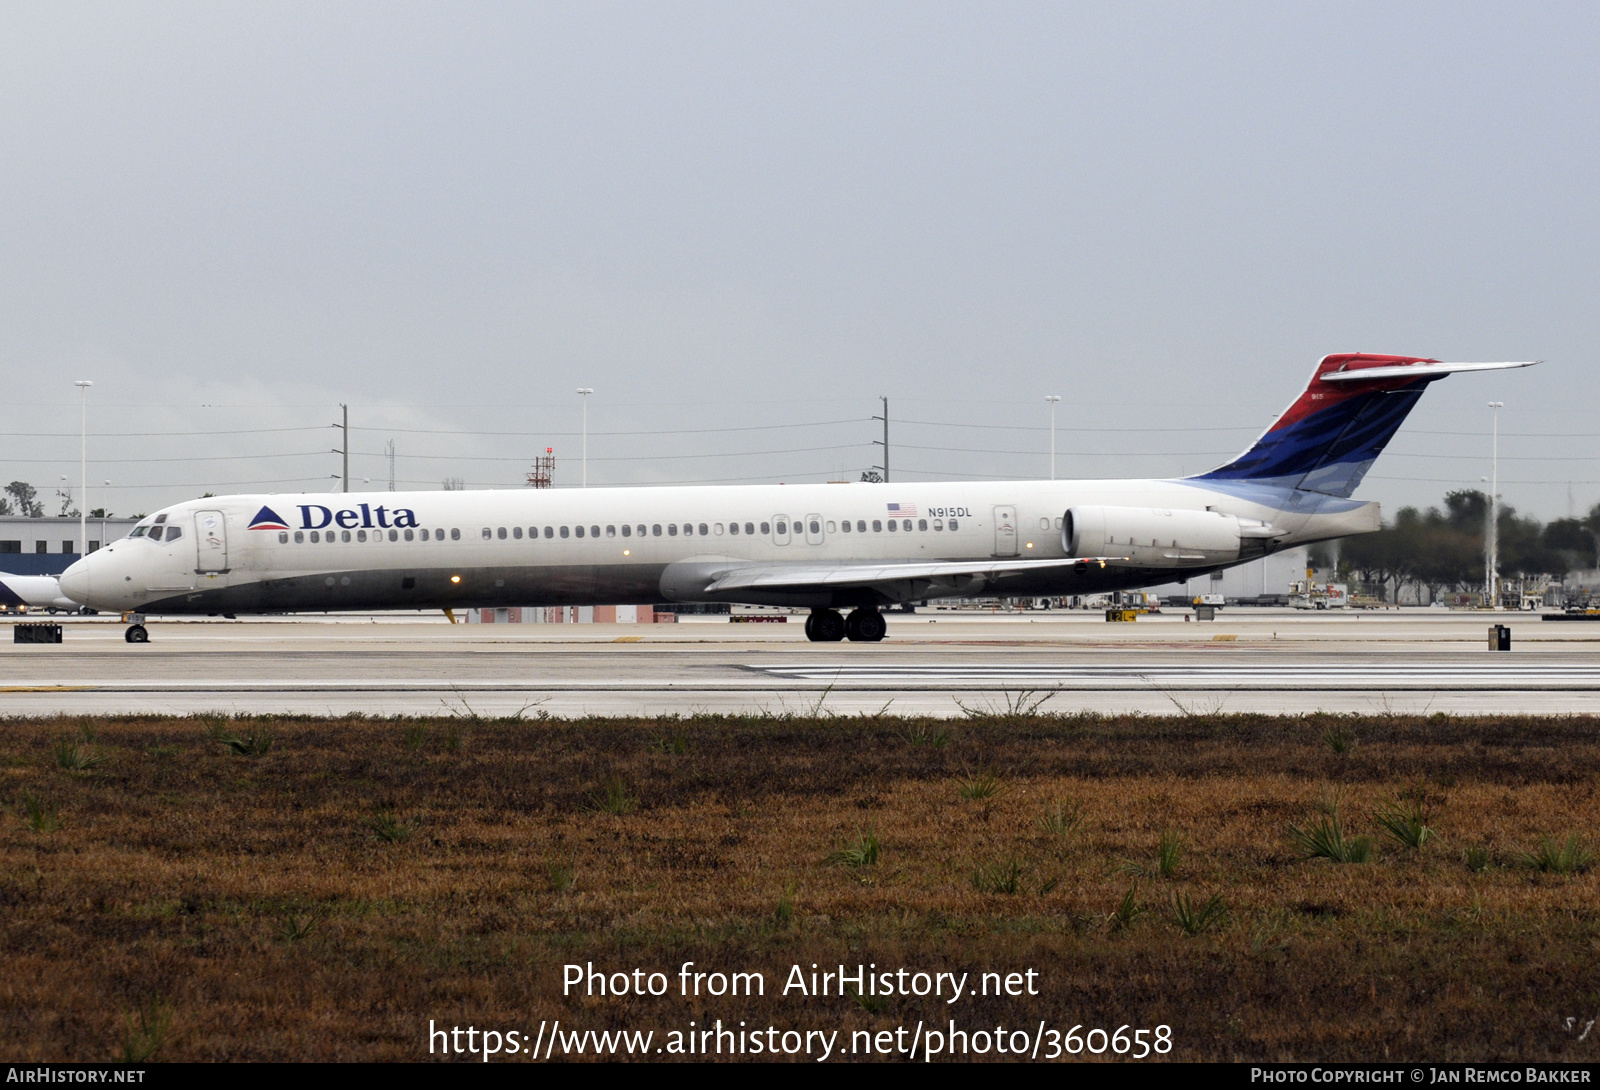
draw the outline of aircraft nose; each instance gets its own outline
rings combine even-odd
[[[66,597],[85,605],[91,589],[91,578],[85,560],[79,560],[70,565],[58,580],[61,591]]]

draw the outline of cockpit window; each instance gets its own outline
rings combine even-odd
[[[142,526],[136,526],[128,536],[131,538],[136,538],[145,536],[150,528],[140,525]]]
[[[158,525],[165,523],[167,517],[167,513],[162,513],[155,516],[154,522]]]
[[[176,525],[169,525],[166,529],[165,539],[170,542],[179,538],[182,534],[182,528]]]
[[[150,530],[149,535],[150,539],[157,541],[161,540],[164,528],[160,526],[157,526]]]

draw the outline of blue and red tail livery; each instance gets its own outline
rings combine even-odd
[[[263,506],[249,523],[248,530],[285,530],[289,528],[286,522],[277,513],[267,506]]]
[[[1218,481],[1234,480],[1287,487],[1339,497],[1350,497],[1430,382],[1457,371],[1495,369],[1522,366],[1526,363],[1459,364],[1418,357],[1350,353],[1325,356],[1318,364],[1306,389],[1249,449],[1230,462],[1195,479]]]

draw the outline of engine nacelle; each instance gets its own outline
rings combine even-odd
[[[1278,535],[1265,523],[1210,511],[1102,506],[1085,506],[1068,509],[1063,520],[1062,543],[1067,555],[1081,557],[1125,557],[1129,559],[1110,563],[1129,566],[1163,568],[1193,568],[1237,561],[1246,550],[1245,541],[1256,547],[1248,551],[1258,554],[1265,540]]]

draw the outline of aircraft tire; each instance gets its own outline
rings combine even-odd
[[[862,608],[853,611],[846,620],[845,634],[852,642],[877,642],[882,640],[886,634],[887,625],[882,616],[877,610]]]
[[[131,643],[145,643],[149,642],[148,630],[142,625],[131,625],[125,633],[125,641]]]
[[[804,632],[808,640],[812,642],[818,642],[820,638],[817,633],[816,628],[816,624],[819,614],[814,612],[807,615],[804,625]]]
[[[807,623],[808,633],[813,640],[820,642],[837,642],[844,639],[847,625],[843,617],[837,611],[826,609],[812,613]]]

